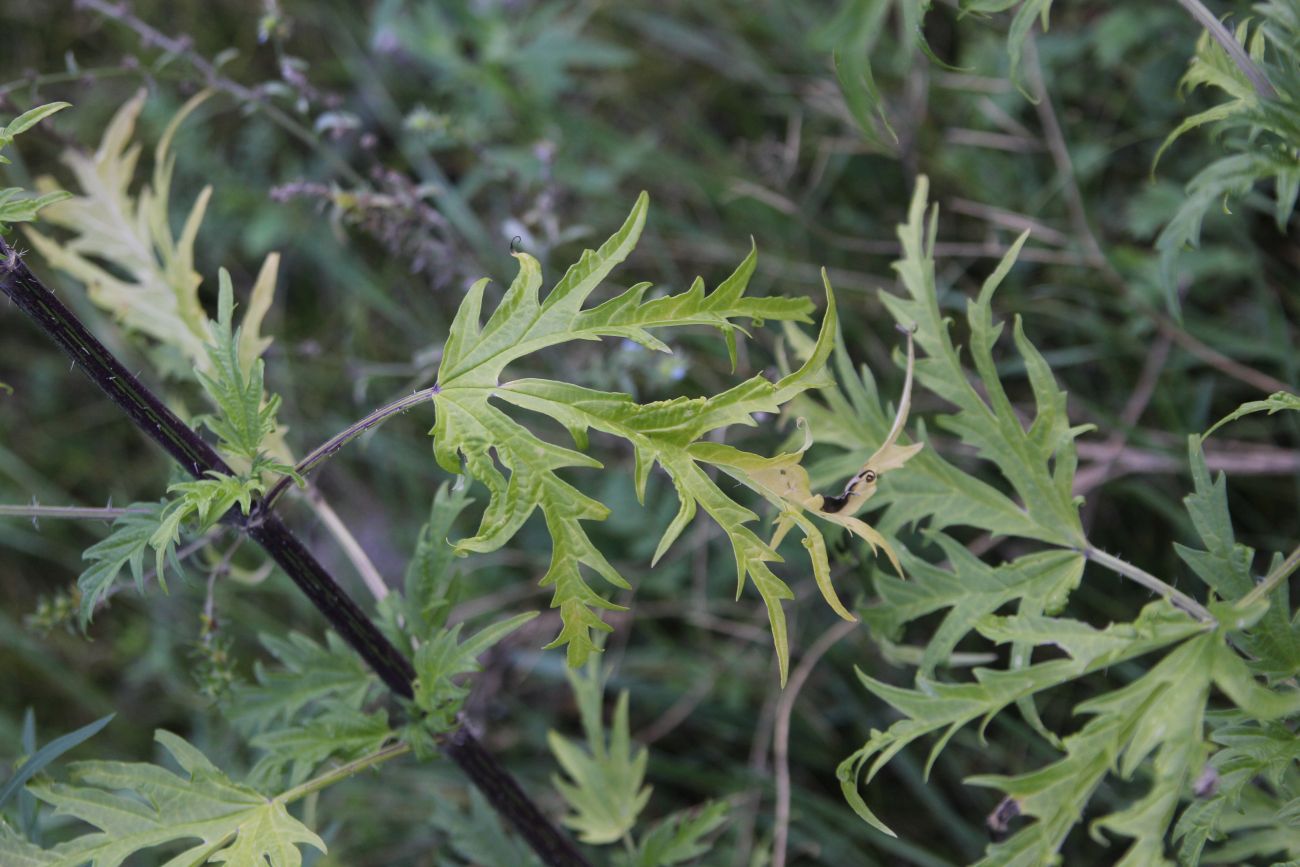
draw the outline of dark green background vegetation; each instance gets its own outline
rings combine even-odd
[[[1182,184],[1222,151],[1205,132],[1182,138],[1150,173],[1159,142],[1209,97],[1177,91],[1199,30],[1177,3],[1063,2],[1024,58],[1025,96],[1006,76],[1005,19],[962,18],[945,2],[926,19],[926,40],[951,70],[925,59],[891,16],[870,54],[897,142],[865,138],[845,106],[830,62],[846,3],[471,0],[285,3],[274,21],[257,2],[139,3],[133,13],[208,58],[235,47],[220,76],[256,91],[310,139],[223,91],[181,129],[173,206],[186,206],[204,183],[216,186],[197,256],[211,310],[219,265],[247,288],[267,251],[284,254],[266,371],[299,454],[384,402],[430,383],[451,316],[472,278],[509,279],[511,242],[539,257],[550,277],[617,226],[641,188],[651,193],[650,227],[620,280],[646,279],[678,292],[698,273],[712,285],[758,244],[755,293],[821,296],[817,270],[825,265],[838,292],[847,350],[895,394],[902,378],[888,356],[898,342],[875,290],[890,285],[895,236],[917,175],[929,175],[939,218],[941,302],[958,314],[1018,231],[1036,229],[995,306],[1018,314],[1068,391],[1071,422],[1099,426],[1079,443],[1090,540],[1181,587],[1191,580],[1169,543],[1194,539],[1181,499],[1189,489],[1185,440],[1243,402],[1299,380],[1297,244],[1277,229],[1262,191],[1207,217],[1202,247],[1180,258],[1181,322],[1168,315],[1153,239],[1182,201]],[[654,570],[647,561],[676,504],[651,492],[643,509],[633,498],[630,454],[597,437],[592,448],[611,470],[580,480],[615,511],[592,535],[637,589],[607,648],[615,688],[631,689],[633,732],[650,736],[653,816],[714,797],[730,797],[736,809],[710,864],[744,864],[771,843],[772,726],[779,689],[762,605],[751,594],[734,603],[731,554],[709,526],[695,526]],[[177,730],[234,770],[250,760],[204,690],[222,677],[197,651],[204,584],[173,582],[171,595],[122,593],[95,621],[88,641],[44,615],[81,572],[80,552],[103,535],[95,524],[0,521],[0,758],[14,755],[24,708],[34,707],[43,741],[115,709],[119,718],[84,751],[101,757],[150,758],[153,728]],[[956,864],[979,857],[996,793],[960,785],[970,773],[1016,773],[1040,763],[1014,714],[998,718],[985,747],[964,731],[923,784],[920,751],[904,752],[867,790],[868,803],[901,835],[896,842],[868,829],[841,800],[834,765],[892,717],[855,682],[854,665],[883,680],[906,680],[863,628],[836,643],[804,687],[793,722],[791,864]],[[112,112],[142,84],[151,89],[141,128],[149,145],[204,76],[120,22],[62,0],[0,0],[0,118],[57,98],[76,106],[22,141],[10,181],[59,172],[62,147],[93,147]],[[15,390],[0,397],[0,502],[91,505],[156,499],[169,479],[169,464],[33,327],[0,309],[0,378]],[[347,449],[316,476],[320,487],[386,576],[399,579],[442,473],[425,437],[433,412],[415,409]],[[547,614],[497,650],[469,705],[494,750],[554,807],[546,729],[576,730],[560,652],[539,652],[558,622]],[[464,792],[453,769],[408,764],[328,790],[317,808],[334,864],[432,864],[439,831],[429,804]],[[1209,442],[1209,466],[1227,469],[1238,539],[1262,550],[1289,550],[1300,531],[1297,423],[1287,414],[1246,418]],[[733,380],[721,340],[678,335],[672,358],[607,341],[551,352],[547,374],[648,399],[719,391]],[[258,587],[220,586],[216,609],[235,677],[249,677],[260,631],[322,631],[319,618],[280,574]],[[544,606],[545,529],[531,524],[507,550],[469,560],[463,617]],[[1098,625],[1132,617],[1148,596],[1117,576],[1090,569],[1069,613]],[[782,573],[800,594],[789,610],[794,660],[836,622],[794,557]],[[33,257],[29,264],[136,368],[147,362],[72,283]],[[846,599],[870,597],[874,561],[844,545],[837,579]],[[331,539],[292,506],[287,513],[359,599],[364,591]],[[746,341],[735,377],[777,366],[775,328]],[[342,208],[330,192],[364,185],[409,204],[385,209]],[[1044,719],[1065,731],[1086,679],[1043,702]],[[775,425],[739,435],[755,451],[773,452],[790,430]],[[1079,830],[1063,854],[1068,865],[1107,862]],[[1011,360],[1002,374],[1020,397],[1029,391]],[[925,643],[924,621],[906,639]]]

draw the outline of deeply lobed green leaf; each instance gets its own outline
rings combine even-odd
[[[583,842],[596,845],[617,842],[630,832],[649,799],[651,788],[643,785],[649,752],[643,747],[635,750],[631,746],[627,691],[620,693],[607,736],[601,714],[604,680],[594,659],[583,674],[571,670],[566,673],[577,700],[587,748],[552,731],[548,733],[548,744],[568,778],[553,777],[553,782],[572,811],[564,820],[565,824],[575,829]]]
[[[250,745],[262,751],[262,755],[249,774],[249,782],[263,790],[275,790],[283,784],[293,786],[303,782],[319,767],[328,760],[347,761],[378,751],[394,734],[384,710],[366,713],[341,704],[333,704],[301,723],[264,732],[251,738]]]
[[[666,818],[650,830],[639,842],[634,853],[627,856],[622,863],[630,867],[667,867],[691,862],[708,853],[712,847],[705,839],[726,822],[728,807],[727,802],[718,801],[707,803],[693,809],[676,813]]]
[[[207,863],[301,867],[303,844],[325,852],[325,843],[315,833],[289,814],[281,799],[268,798],[252,788],[232,781],[195,748],[177,736],[161,730],[154,736],[181,768],[181,774],[151,764],[101,761],[76,763],[70,768],[74,783],[45,783],[28,787],[37,797],[54,807],[56,815],[72,817],[99,829],[42,851],[34,846],[0,848],[0,867],[34,864],[55,867],[118,867],[139,854],[159,846],[181,844],[187,847],[166,862],[166,867]]]
[[[1016,669],[975,668],[973,683],[942,683],[918,674],[916,691],[893,686],[858,673],[865,687],[905,716],[883,732],[874,730],[865,745],[840,764],[838,774],[845,797],[862,818],[879,829],[892,834],[868,807],[859,790],[859,779],[868,782],[899,751],[922,736],[943,732],[931,751],[927,769],[957,730],[978,720],[987,721],[1012,704],[1080,676],[1178,642],[1195,634],[1202,628],[1164,602],[1151,603],[1133,624],[1115,624],[1102,631],[1076,621],[1030,615],[1004,617],[984,616],[976,626],[983,636],[998,643],[1027,645],[1054,644],[1069,656]]]
[[[222,451],[252,462],[261,453],[264,441],[276,431],[277,426],[275,417],[280,401],[279,395],[265,395],[263,360],[256,357],[249,363],[241,355],[241,331],[233,327],[233,287],[229,273],[224,268],[219,271],[219,311],[217,321],[210,323],[210,338],[206,346],[209,368],[208,372],[198,371],[196,375],[217,408],[217,413],[201,416],[201,421],[220,438]]]
[[[980,388],[973,386],[939,310],[932,253],[936,219],[925,214],[923,184],[900,234],[905,255],[897,265],[906,297],[885,296],[886,305],[903,326],[916,325],[916,340],[927,356],[916,365],[918,382],[959,409],[938,421],[994,465],[1015,494],[1014,499],[964,474],[927,448],[881,495],[887,507],[882,529],[929,517],[927,535],[946,560],[938,567],[905,550],[902,557],[911,581],[878,578],[879,602],[863,611],[869,625],[891,637],[923,616],[942,611],[944,616],[920,657],[915,690],[862,676],[864,686],[904,715],[902,720],[872,736],[838,771],[846,798],[866,821],[887,832],[858,789],[900,751],[925,735],[938,735],[929,764],[960,729],[979,720],[984,724],[1013,705],[1063,756],[1023,775],[974,777],[968,782],[1000,789],[1010,814],[1035,820],[989,849],[980,865],[1038,865],[1051,862],[1107,777],[1145,781],[1138,797],[1093,822],[1094,834],[1105,832],[1132,840],[1118,864],[1164,864],[1170,825],[1204,769],[1206,708],[1217,690],[1255,726],[1300,713],[1300,693],[1290,687],[1266,688],[1259,677],[1282,678],[1294,674],[1300,653],[1284,580],[1264,599],[1254,599],[1253,551],[1235,541],[1223,479],[1211,480],[1196,436],[1189,448],[1195,491],[1185,502],[1204,549],[1177,546],[1178,554],[1218,597],[1241,602],[1210,604],[1218,623],[1198,623],[1165,602],[1152,603],[1136,621],[1099,630],[1077,621],[1042,615],[1061,610],[1079,582],[1089,550],[1071,490],[1077,460],[1063,397],[1045,363],[1016,322],[1015,343],[1025,364],[1036,410],[1026,429],[997,375],[993,349],[1001,327],[993,325],[989,300],[1014,259],[1018,242],[967,307],[971,362]],[[849,450],[818,468],[826,478],[850,470],[880,439],[888,422],[869,374],[857,375],[841,357],[839,389],[824,389],[825,405],[804,399],[791,408],[825,430],[824,439]],[[1076,707],[1091,719],[1063,740],[1045,728],[1032,703],[1036,694],[1154,650],[1166,652],[1143,676]],[[1008,532],[1055,547],[989,566],[938,528],[962,523],[997,534]],[[934,672],[971,630],[1010,649],[1007,669],[975,668],[972,682],[940,682]],[[1187,810],[1177,832],[1184,853],[1196,853],[1233,826],[1226,806],[1196,803]],[[1283,837],[1258,832],[1214,851],[1262,853],[1293,848]],[[1048,645],[1068,657],[1032,661]],[[1015,616],[995,616],[1009,604],[1017,607]]]
[[[29,229],[26,233],[33,246],[51,265],[84,284],[92,302],[111,313],[126,329],[144,335],[162,349],[154,354],[163,372],[191,380],[197,371],[209,372],[210,361],[205,346],[210,336],[210,323],[198,296],[202,280],[194,265],[195,244],[213,189],[207,186],[197,195],[178,233],[173,230],[169,211],[175,158],[171,145],[182,123],[210,95],[207,90],[190,99],[171,119],[155,147],[152,176],[135,195],[130,194],[143,146],[132,138],[148,93],[142,88],[116,111],[93,154],[70,148],[62,157],[76,181],[77,194],[52,204],[42,215],[48,223],[73,233],[66,243]],[[266,258],[253,286],[240,337],[239,357],[247,369],[272,341],[260,334],[260,324],[273,299],[279,258],[274,252]],[[37,187],[47,194],[53,192],[54,180],[41,177]],[[106,221],[105,214],[118,215]]]
[[[928,678],[984,616],[1012,604],[1022,616],[1059,612],[1083,576],[1085,540],[1072,490],[1077,459],[1074,440],[1085,428],[1069,426],[1066,401],[1043,358],[1016,322],[1013,342],[1026,364],[1035,412],[1027,428],[998,375],[993,351],[1003,326],[993,321],[992,302],[996,289],[1011,270],[1025,236],[1015,242],[966,308],[973,378],[939,308],[933,251],[937,212],[927,212],[927,183],[921,178],[905,224],[898,229],[904,255],[894,266],[905,294],[882,293],[882,300],[900,327],[911,330],[924,355],[915,365],[918,384],[941,397],[957,411],[938,416],[938,426],[957,433],[1011,487],[1009,494],[952,464],[937,448],[925,448],[909,461],[906,472],[886,479],[875,499],[886,506],[878,526],[885,535],[923,520],[928,522],[927,535],[949,562],[941,569],[904,551],[901,558],[908,581],[878,576],[879,602],[862,610],[867,623],[883,638],[897,638],[905,624],[939,610],[947,612],[920,660],[920,675]],[[842,350],[836,357],[838,384],[792,402],[787,412],[806,418],[821,440],[844,451],[813,466],[812,476],[820,484],[828,484],[857,468],[887,438],[891,423],[869,370],[854,371]],[[995,568],[985,564],[942,531],[964,525],[998,536],[1017,536],[1058,546],[1060,550],[1031,554]],[[1014,666],[1026,665],[1030,648],[1017,645],[1012,652]],[[1032,704],[1021,707],[1034,727],[1052,739],[1038,721]],[[919,441],[926,442],[925,427],[919,426]]]
[[[451,731],[457,724],[457,717],[469,692],[469,686],[462,676],[480,670],[479,657],[516,630],[537,616],[536,612],[526,612],[488,626],[461,642],[460,635],[463,624],[440,630],[417,649],[414,661],[416,676],[412,703],[422,718],[407,727],[406,734],[417,754],[424,758],[436,751],[432,737]]]
[[[91,621],[96,609],[107,596],[123,569],[129,568],[138,590],[143,593],[145,576],[143,565],[145,552],[150,549],[151,541],[159,530],[163,515],[163,505],[156,503],[137,503],[131,505],[126,513],[115,519],[109,536],[87,549],[82,558],[91,562],[79,577],[77,583],[80,594],[80,619],[83,630]],[[168,545],[160,550],[164,564],[171,549]],[[164,576],[161,570],[157,572],[160,582]]]
[[[1219,90],[1225,100],[1184,120],[1166,139],[1157,156],[1192,129],[1212,124],[1213,134],[1222,141],[1227,154],[1201,169],[1186,186],[1186,198],[1159,236],[1156,245],[1161,254],[1161,272],[1169,308],[1177,315],[1181,306],[1175,291],[1177,263],[1183,249],[1199,246],[1203,219],[1214,209],[1227,211],[1230,201],[1247,195],[1260,183],[1271,183],[1274,193],[1273,211],[1278,230],[1285,230],[1300,195],[1300,171],[1294,155],[1300,144],[1300,52],[1296,48],[1300,30],[1300,20],[1290,2],[1265,2],[1254,7],[1259,17],[1253,22],[1243,19],[1232,34],[1258,75],[1252,76],[1208,33],[1202,35],[1181,84],[1187,90],[1204,87]]]
[[[66,200],[71,197],[71,193],[59,190],[48,190],[42,195],[30,196],[22,188],[13,187],[0,189],[0,232],[7,232],[9,224],[34,221],[42,209]],[[4,127],[0,127],[0,151],[11,144],[17,136],[27,131],[44,119],[70,106],[68,102],[55,102],[35,107],[20,115]],[[0,153],[0,166],[12,162]]]
[[[1195,575],[1221,599],[1237,601],[1256,587],[1251,568],[1255,555],[1254,549],[1237,542],[1228,508],[1226,480],[1222,473],[1212,481],[1203,453],[1201,439],[1194,435],[1189,437],[1189,459],[1195,491],[1183,499],[1190,518],[1205,547],[1198,549],[1175,543],[1173,548]],[[1285,580],[1270,594],[1268,607],[1258,619],[1233,639],[1251,657],[1253,669],[1275,680],[1282,680],[1300,672],[1300,624],[1291,611],[1289,588]]]
[[[1207,438],[1216,430],[1226,424],[1253,413],[1266,412],[1270,415],[1283,411],[1300,411],[1300,396],[1284,391],[1278,391],[1261,400],[1246,402],[1214,424],[1203,434],[1202,438]]]
[[[239,684],[232,688],[226,710],[231,720],[242,733],[251,735],[291,724],[305,711],[311,715],[328,706],[359,710],[377,685],[377,679],[349,647],[333,632],[327,632],[325,644],[321,644],[302,634],[294,632],[283,638],[272,635],[260,635],[261,643],[276,661],[274,668],[258,661],[254,668],[254,681]]]
[[[618,589],[630,586],[589,539],[582,523],[606,518],[609,510],[560,476],[561,470],[600,467],[599,462],[580,451],[545,442],[498,407],[503,403],[545,414],[569,429],[578,448],[585,448],[587,430],[594,429],[626,439],[635,448],[637,493],[643,496],[648,474],[656,464],[667,472],[683,505],[658,547],[660,556],[702,507],[728,534],[737,560],[738,591],[751,580],[767,605],[783,679],[789,663],[781,600],[791,597],[790,589],[767,565],[781,558],[746,526],[758,516],[723,492],[702,468],[711,460],[696,442],[708,432],[736,424],[754,425],[754,413],[773,413],[802,390],[825,383],[823,368],[830,353],[836,320],[831,292],[814,356],[798,371],[775,382],[758,375],[716,396],[637,404],[631,397],[548,380],[500,381],[507,364],[526,354],[568,341],[620,337],[663,352],[668,347],[652,334],[653,329],[700,324],[721,330],[732,347],[737,319],[806,321],[811,304],[804,299],[750,298],[744,294],[757,261],[753,250],[730,277],[709,293],[698,279],[682,294],[646,299],[648,284],[638,284],[596,307],[583,306],[601,282],[633,249],[644,225],[648,200],[643,194],[622,227],[596,251],[588,250],[542,300],[540,266],[530,255],[516,254],[520,272],[491,316],[480,326],[486,281],[477,282],[460,306],[445,347],[434,398],[438,418],[432,432],[436,460],[450,472],[464,472],[487,487],[490,496],[476,536],[456,542],[457,553],[487,552],[505,545],[534,512],[541,512],[553,541],[552,559],[541,585],[553,588],[552,606],[560,609],[563,627],[551,646],[567,645],[570,665],[580,665],[595,647],[592,631],[609,630],[597,611],[619,607],[590,586],[582,572],[590,570]]]

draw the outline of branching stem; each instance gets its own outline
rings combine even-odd
[[[1214,624],[1218,621],[1204,606],[1189,596],[1142,569],[1092,546],[1088,544],[1082,552],[1087,559],[1105,567],[1166,598],[1176,607],[1186,612],[1201,622]]]
[[[116,358],[54,294],[37,279],[7,243],[0,238],[0,291],[55,342],[133,422],[197,479],[212,470],[230,475],[231,469],[207,441],[190,428]],[[277,515],[264,512],[257,503],[247,518],[235,507],[224,519],[258,543],[395,695],[411,699],[415,672],[409,660],[391,643]],[[464,725],[441,740],[443,752],[455,762],[499,814],[510,822],[546,865],[553,867],[588,867],[588,860],[527,795],[512,776]]]
[[[124,2],[113,3],[106,0],[76,0],[75,7],[89,9],[134,31],[144,44],[157,46],[170,55],[184,58],[204,79],[208,86],[231,95],[243,105],[254,106],[287,132],[317,152],[341,175],[355,185],[364,186],[364,179],[336,153],[328,147],[312,132],[268,100],[263,93],[245,86],[221,74],[214,64],[194,50],[188,37],[170,37],[136,16]]]

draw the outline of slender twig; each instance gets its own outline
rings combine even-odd
[[[1297,547],[1278,567],[1271,572],[1254,588],[1239,600],[1238,605],[1243,608],[1248,607],[1271,593],[1280,583],[1288,578],[1300,565],[1300,547]]]
[[[1171,346],[1171,337],[1162,333],[1149,349],[1137,382],[1119,417],[1120,424],[1105,442],[1103,455],[1098,461],[1094,471],[1099,482],[1105,480],[1115,462],[1123,451],[1131,429],[1137,424],[1155,392],[1155,388],[1166,362]],[[1091,499],[1084,506],[1084,525],[1086,530],[1090,527],[1097,501]]]
[[[122,507],[84,507],[66,506],[18,505],[0,504],[0,517],[13,517],[39,519],[61,519],[112,520],[128,514],[146,513],[145,509]]]
[[[233,558],[243,541],[243,537],[239,536],[227,549],[222,555],[218,563],[209,570],[203,612],[203,621],[202,641],[205,646],[210,644],[216,629],[216,604],[215,595],[217,579],[229,573]]]
[[[975,217],[996,225],[1002,226],[1018,233],[1028,229],[1035,240],[1061,247],[1067,246],[1070,239],[1069,234],[1058,230],[1030,216],[1006,209],[961,198],[954,198],[946,203],[946,211]]]
[[[1130,290],[1127,282],[1106,257],[1087,216],[1081,189],[1078,185],[1065,137],[1045,86],[1036,50],[1036,44],[1031,34],[1025,45],[1025,71],[1036,100],[1036,108],[1047,146],[1062,182],[1062,187],[1075,231],[1085,245],[1087,258],[1102,274],[1110,284],[1144,314],[1152,319],[1160,330],[1193,355],[1227,375],[1267,392],[1290,389],[1288,385],[1275,378],[1228,358],[1196,338],[1168,316],[1153,307]]]
[[[0,238],[0,291],[54,341],[133,422],[197,479],[212,471],[230,475],[230,468],[207,442],[177,417],[110,352],[61,301],[32,274],[16,251]],[[263,548],[395,695],[408,699],[413,696],[414,668],[276,515],[255,507],[247,518],[234,508],[223,520],[247,534]],[[463,725],[440,742],[444,751],[484,795],[492,807],[513,825],[544,862],[555,867],[586,867],[589,862],[524,792],[518,783]]]
[[[1238,362],[1219,352],[1192,335],[1166,315],[1148,306],[1146,314],[1154,319],[1161,332],[1167,334],[1186,351],[1225,374],[1267,393],[1291,390],[1292,386],[1281,380]]]
[[[1048,150],[1051,155],[1066,194],[1066,203],[1077,234],[1084,243],[1089,259],[1099,266],[1109,264],[1088,219],[1065,138],[1045,85],[1037,53],[1035,40],[1031,34],[1025,42],[1024,51],[1026,77],[1035,98],[1035,106]]]
[[[438,385],[414,392],[377,409],[341,431],[314,449],[296,464],[295,470],[298,475],[304,477],[321,463],[342,449],[345,445],[391,416],[403,412],[426,401],[439,392]],[[284,476],[273,485],[262,502],[264,510],[272,508],[277,500],[294,480],[291,476]]]
[[[1276,92],[1263,72],[1224,24],[1199,0],[1178,0],[1179,4],[1200,24],[1229,56],[1251,83],[1258,95],[1264,99],[1276,98]]]
[[[412,749],[407,742],[397,742],[384,747],[375,752],[341,765],[284,792],[273,799],[280,804],[287,805],[308,796],[355,774],[374,766],[409,753]]]
[[[856,621],[836,621],[808,650],[794,670],[786,687],[777,702],[773,742],[776,797],[772,867],[785,867],[787,854],[791,798],[791,788],[789,762],[789,743],[791,722],[796,699],[818,662],[834,645],[860,624]]]
[[[113,3],[102,0],[76,0],[75,7],[89,9],[134,31],[144,44],[157,46],[167,53],[184,59],[202,76],[208,86],[227,93],[245,104],[256,108],[291,135],[322,155],[338,173],[357,186],[365,186],[365,180],[344,160],[331,150],[310,130],[273,104],[261,93],[220,74],[216,66],[194,50],[189,39],[168,36],[133,14],[125,2]]]
[[[1041,150],[1039,141],[1006,134],[952,127],[945,132],[945,145],[979,147],[1011,153],[1031,153]]]
[[[308,500],[314,512],[330,531],[356,569],[366,587],[377,601],[385,598],[389,592],[388,586],[373,563],[347,525],[314,487],[309,493]]]
[[[1224,472],[1230,475],[1282,475],[1300,473],[1300,450],[1251,444],[1243,447],[1228,447],[1222,444],[1212,450],[1207,446],[1204,453],[1207,467],[1211,472]],[[1116,460],[1115,471],[1123,473],[1159,474],[1164,473],[1183,474],[1187,472],[1187,456],[1125,446]],[[1105,444],[1080,442],[1078,452],[1081,459],[1096,460],[1104,455]]]
[[[634,734],[634,741],[649,746],[667,735],[688,718],[695,708],[711,695],[718,680],[739,664],[748,660],[749,656],[745,651],[745,644],[751,642],[752,636],[747,634],[742,636],[734,636],[721,653],[712,650],[709,654],[723,661],[704,674],[696,673],[694,684],[656,719]],[[752,621],[757,631],[759,622],[766,623],[766,614],[762,611],[756,611]],[[695,606],[689,605],[686,610],[693,611]],[[683,614],[683,618],[695,623]],[[636,615],[642,614],[639,608]]]
[[[80,69],[54,73],[34,74],[0,84],[0,97],[8,98],[10,94],[24,88],[37,89],[46,86],[80,81],[95,80],[119,76],[141,76],[141,71],[135,64]]]
[[[1216,618],[1196,600],[1140,568],[1092,546],[1088,545],[1081,551],[1087,559],[1105,567],[1166,598],[1176,607],[1205,623],[1217,624]]]
[[[775,677],[770,677],[766,695],[753,729],[747,768],[751,779],[762,780],[766,778],[774,718],[781,690]],[[740,796],[733,812],[737,843],[732,860],[732,867],[740,867],[751,862],[751,854],[755,845],[755,830],[763,789],[754,788]]]
[[[716,684],[722,673],[742,658],[741,654],[732,652],[725,655],[723,664],[703,673],[695,671],[692,676],[695,683],[651,723],[633,734],[635,742],[648,747],[671,732],[684,722],[699,705],[713,693]]]

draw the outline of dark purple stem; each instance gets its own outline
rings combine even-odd
[[[0,238],[0,290],[68,354],[114,403],[127,413],[132,422],[198,479],[210,470],[227,474],[233,472],[213,448],[173,413],[99,342],[66,306],[31,273],[15,250]],[[279,518],[257,505],[246,519],[233,509],[228,521],[257,541],[395,695],[412,698],[415,673],[411,663],[383,634]],[[555,867],[589,867],[589,862],[529,798],[509,772],[463,726],[442,739],[443,752],[461,768],[499,814],[511,822],[545,864]],[[324,445],[318,460],[330,453]]]

